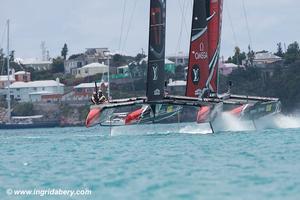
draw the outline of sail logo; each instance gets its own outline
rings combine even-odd
[[[158,79],[158,72],[157,74],[158,70],[158,65],[156,64],[154,65],[152,65],[153,73],[153,81],[159,80]]]
[[[203,60],[208,58],[208,54],[206,50],[205,52],[205,46],[203,42],[201,42],[199,46],[199,51],[197,52],[193,52],[196,60]]]
[[[198,85],[200,78],[200,70],[198,65],[194,65],[192,68],[192,75],[191,73],[192,77],[192,82],[196,85]]]
[[[160,96],[161,93],[159,89],[155,89],[157,90],[154,90],[154,96]]]

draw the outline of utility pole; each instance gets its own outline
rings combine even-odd
[[[8,84],[7,96],[8,110],[8,120],[10,123],[11,115],[11,104],[10,100],[11,102],[10,93],[10,69],[9,71],[10,67],[10,61],[9,54],[10,56],[9,47],[9,27],[10,29],[9,25],[10,21],[8,19],[7,21],[7,74],[8,78],[7,76]]]
[[[105,53],[107,57],[108,71],[108,89],[107,87],[108,100],[112,99],[111,98],[110,93],[110,51],[108,50],[103,53]]]

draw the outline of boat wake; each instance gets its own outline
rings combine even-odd
[[[214,121],[213,126],[215,132],[232,132],[251,131],[269,129],[281,129],[300,128],[300,117],[288,116],[281,114],[275,116],[271,116],[257,120],[253,121],[247,120],[249,121],[242,120],[228,113],[223,113]],[[159,134],[163,135],[174,134],[195,134],[201,135],[210,134],[213,132],[210,127],[211,126],[207,123],[198,124],[194,122],[192,123],[184,123],[162,124],[146,124],[140,125],[118,126],[110,128],[110,133],[112,136],[131,135],[150,135]]]
[[[136,125],[122,126],[118,126],[112,127],[110,131],[112,136],[127,135],[146,135],[163,134],[161,135],[168,134],[179,134],[177,133],[184,134],[211,134],[212,132],[211,128],[210,128],[209,124],[205,123],[201,124],[193,123],[174,123],[170,124],[150,124]]]
[[[279,128],[287,129],[292,128],[300,128],[300,117],[289,115],[291,116],[287,115],[288,116],[284,115],[281,114],[279,115],[274,118],[274,122],[278,129]]]
[[[253,121],[249,120],[245,121],[246,120],[241,120],[238,118],[228,113],[224,113],[214,122],[214,126],[217,132],[218,131],[230,131],[234,132],[239,131],[251,131],[269,129],[281,129],[300,128],[300,117],[283,115],[284,114],[279,114],[274,116],[270,116],[262,118]]]
[[[215,129],[215,131],[220,132],[226,132],[230,131],[234,132],[241,131],[250,131],[255,130],[255,127],[252,121],[247,121],[241,120],[237,117],[234,116],[229,113],[223,113],[214,121],[213,125]]]

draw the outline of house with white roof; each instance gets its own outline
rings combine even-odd
[[[176,67],[176,66],[175,62],[172,61],[166,58],[165,61],[165,65],[164,67],[165,71],[172,72],[170,73],[175,73]],[[144,62],[148,63],[148,57],[146,57],[142,59],[139,64],[142,64]]]
[[[64,92],[64,84],[61,84],[58,78],[56,81],[52,80],[35,81],[29,82],[14,82],[14,83],[10,85],[10,94],[12,98],[13,99],[20,102],[35,102],[42,101],[42,100],[44,96],[55,95],[62,95]],[[8,88],[9,87],[4,88],[7,90]]]
[[[72,91],[68,93],[63,95],[62,100],[63,101],[88,101],[95,90],[95,83],[81,83],[81,84],[74,86]],[[103,91],[106,91],[108,84],[107,82],[99,82],[101,83],[97,83],[97,87]]]
[[[6,75],[0,75],[0,89],[2,89],[8,86],[8,76]],[[10,75],[9,76],[9,80],[10,84],[11,84],[16,81],[15,78],[14,74]]]
[[[187,66],[189,61],[189,55],[187,54],[182,53],[184,52],[180,52],[176,55],[171,55],[167,57],[170,61],[174,62],[176,66],[180,65],[185,66]]]
[[[35,59],[28,59],[24,60],[20,60],[19,62],[22,64],[27,68],[32,68],[37,71],[44,71],[52,69],[52,61],[42,61]]]
[[[168,92],[173,95],[185,95],[186,86],[187,82],[184,80],[178,80],[172,81],[174,80],[170,79],[168,85],[167,84],[168,88]]]
[[[15,79],[16,81],[27,82],[31,81],[31,73],[29,72],[23,71],[19,71],[14,73],[15,77]]]
[[[281,57],[277,56],[270,52],[258,52],[260,53],[256,53],[253,62],[254,65],[260,67],[264,67],[269,64],[272,64],[279,61],[283,61],[283,59]]]
[[[76,78],[82,78],[95,75],[98,74],[103,74],[108,73],[109,67],[106,65],[99,63],[93,63],[86,65],[80,68],[76,69],[75,74]]]

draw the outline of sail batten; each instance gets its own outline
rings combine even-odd
[[[166,0],[150,0],[150,18],[149,29],[150,27],[149,36],[149,42],[148,59],[147,82],[147,88],[146,95],[149,101],[156,101],[164,99],[164,83],[165,75],[164,77],[165,54],[165,42],[166,20]]]

